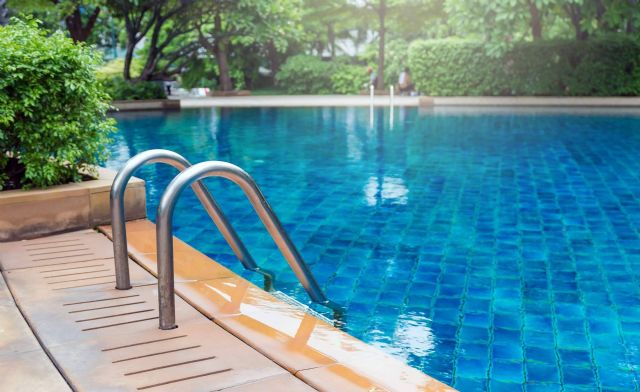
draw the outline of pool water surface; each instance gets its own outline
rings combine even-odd
[[[492,109],[437,111],[396,108],[391,120],[389,109],[341,108],[251,108],[247,109],[199,109],[165,112],[120,113],[107,167],[118,169],[130,157],[149,148],[165,148],[178,152],[194,163],[206,160],[226,160],[247,170],[256,180],[330,299],[347,307],[346,331],[461,391],[489,390],[494,391],[639,391],[640,374],[640,111],[598,113]],[[275,272],[277,289],[306,303],[308,298],[240,190],[224,179],[205,180],[259,265]],[[175,214],[176,235],[234,271],[260,285],[261,278],[244,270],[190,190],[182,195]],[[147,181],[148,216],[154,221],[158,199],[175,172],[164,164],[141,168],[137,175]]]

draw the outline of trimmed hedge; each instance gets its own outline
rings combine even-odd
[[[640,43],[626,37],[607,37],[583,41],[551,41],[520,43],[499,57],[488,56],[484,44],[453,39],[416,41],[409,46],[408,55],[413,80],[418,90],[425,94],[444,96],[468,95],[601,96],[631,96],[640,95]]]
[[[348,64],[338,61],[329,62],[313,56],[297,55],[289,58],[276,75],[277,84],[290,94],[329,94],[333,93],[346,94],[354,94],[363,90],[368,82],[368,77],[365,67]]]
[[[135,100],[158,99],[166,99],[166,93],[162,83],[163,82],[147,81],[133,81],[129,82],[120,76],[119,76],[103,80],[103,84],[105,89],[113,100]]]

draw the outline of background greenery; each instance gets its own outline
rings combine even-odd
[[[84,45],[75,43],[62,32],[50,34],[38,27],[38,23],[32,20],[22,21],[15,20],[12,24],[0,28],[0,113],[0,189],[27,187],[41,187],[81,180],[81,170],[87,170],[107,155],[105,147],[109,133],[114,129],[114,121],[106,117],[109,97],[96,77],[96,67],[102,62],[99,53]]]
[[[640,38],[640,0],[236,0],[7,0],[9,15],[32,14],[51,30],[65,28],[65,34],[77,42],[85,42],[98,48],[109,61],[101,73],[111,94],[119,98],[159,97],[160,90],[145,82],[177,80],[185,87],[208,87],[226,91],[244,89],[275,89],[292,93],[358,93],[366,82],[366,69],[371,66],[379,74],[377,89],[385,89],[396,83],[403,67],[415,68],[413,77],[422,93],[467,95],[478,94],[573,95],[638,94],[635,86],[621,86],[635,75],[635,44]],[[612,86],[603,86],[605,76],[612,79]],[[3,22],[5,10],[0,10],[0,26]],[[620,50],[621,56],[611,56],[614,50]],[[605,42],[610,42],[612,50],[607,49]]]
[[[640,95],[640,44],[631,38],[612,36],[577,42],[569,40],[560,40],[519,43],[497,56],[488,54],[486,44],[452,39],[415,41],[410,47],[408,64],[413,71],[413,80],[420,91],[433,95],[522,95],[619,96]]]

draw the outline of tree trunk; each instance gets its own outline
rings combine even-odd
[[[159,50],[155,47],[150,47],[149,50],[147,59],[139,77],[137,78],[141,81],[150,81],[154,75],[154,72],[156,68],[157,62],[159,58]]]
[[[65,18],[65,23],[71,37],[76,42],[85,42],[89,37],[95,25],[98,16],[100,12],[100,7],[96,7],[85,25],[82,24],[82,18],[79,6],[77,6],[72,14]]]
[[[540,12],[534,0],[528,0],[529,9],[530,13],[530,24],[532,36],[535,41],[542,39],[542,26]]]
[[[0,26],[7,25],[8,23],[8,17],[7,0],[0,0]]]
[[[606,12],[606,8],[602,0],[595,0],[596,12],[596,18],[599,29],[600,28],[606,31],[608,27],[606,21],[603,20],[604,15]]]
[[[581,5],[576,4],[565,5],[565,9],[570,18],[575,31],[575,36],[576,40],[586,40],[588,36],[587,32],[583,30],[581,24],[582,18]]]
[[[271,72],[271,76],[275,85],[275,75],[279,72],[281,65],[280,57],[279,57],[277,49],[273,41],[269,41],[267,45],[267,55]]]
[[[230,71],[228,63],[227,44],[226,40],[216,40],[216,58],[219,70],[220,88],[221,91],[232,91],[233,87],[230,75]]]
[[[215,40],[215,55],[219,70],[220,87],[221,91],[231,91],[233,88],[229,69],[227,49],[228,49],[228,40],[225,38],[220,38]],[[223,34],[220,14],[216,14],[214,21],[214,28],[216,33],[219,37]]]
[[[127,41],[125,56],[124,63],[123,74],[123,78],[128,81],[131,80],[131,65],[134,51],[136,43],[133,39],[129,38]]]
[[[379,46],[378,63],[377,80],[376,87],[379,91],[384,89],[384,76],[385,54],[385,36],[386,30],[385,26],[386,6],[385,0],[380,0],[379,5],[378,13],[379,19]]]
[[[327,31],[328,37],[328,42],[330,46],[330,53],[332,61],[334,59],[336,54],[335,43],[336,40],[335,35],[333,23],[329,23],[328,26],[328,33]]]

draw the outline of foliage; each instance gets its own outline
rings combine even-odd
[[[328,94],[332,92],[332,82],[331,77],[335,69],[335,65],[330,62],[326,62],[316,57],[304,55],[297,55],[289,58],[282,67],[276,78],[278,85],[285,89],[289,94]]]
[[[186,71],[181,74],[181,86],[186,89],[205,87],[216,88],[215,79],[217,75],[217,67],[212,59],[202,59],[198,58],[191,62]]]
[[[369,81],[369,77],[362,66],[343,64],[338,64],[335,68],[333,75],[331,76],[332,90],[333,93],[344,94],[356,94],[365,89]]]
[[[117,58],[103,64],[96,69],[96,76],[101,80],[105,80],[109,78],[117,77],[122,75],[122,71],[124,64],[124,58]],[[131,72],[133,76],[139,75],[142,70],[144,64],[142,63],[140,59],[134,58],[131,65]]]
[[[409,62],[414,82],[421,92],[431,95],[521,95],[624,96],[640,94],[640,44],[631,38],[619,37],[602,37],[585,41],[563,40],[519,43],[500,56],[487,55],[486,44],[452,39],[414,42],[409,49]]]
[[[408,49],[409,43],[401,39],[397,40],[391,41],[387,44],[386,52],[387,50],[386,60],[387,64],[385,70],[385,85],[395,85],[398,81],[399,75],[401,74],[405,67],[408,67]]]
[[[0,28],[0,147],[0,185],[9,178],[8,165],[17,161],[26,169],[20,184],[25,187],[43,187],[82,179],[80,171],[106,157],[107,134],[114,129],[114,121],[105,117],[109,107],[108,97],[95,75],[95,69],[101,63],[100,55],[86,46],[75,44],[60,31],[49,35],[38,27],[38,22],[31,20],[21,21],[13,19],[11,24]]]
[[[156,99],[166,99],[166,94],[164,88],[161,82],[147,81],[127,81],[121,76],[116,76],[102,80],[106,90],[113,100],[133,100]]]
[[[364,67],[350,64],[340,61],[324,61],[316,57],[303,55],[290,57],[276,76],[278,85],[290,94],[329,94],[333,93],[348,94],[357,93],[364,89],[368,81],[368,76]]]
[[[301,35],[302,31],[300,20],[301,0],[242,0],[229,2],[215,2],[201,1],[196,24],[197,33],[200,44],[217,60],[221,91],[230,91],[233,87],[242,88],[244,84],[246,73],[237,67],[230,69],[230,50],[234,48],[239,52],[246,48],[252,47],[258,50],[264,48],[272,62],[274,57],[279,53],[286,51],[290,41]],[[236,59],[236,63],[244,61]]]

